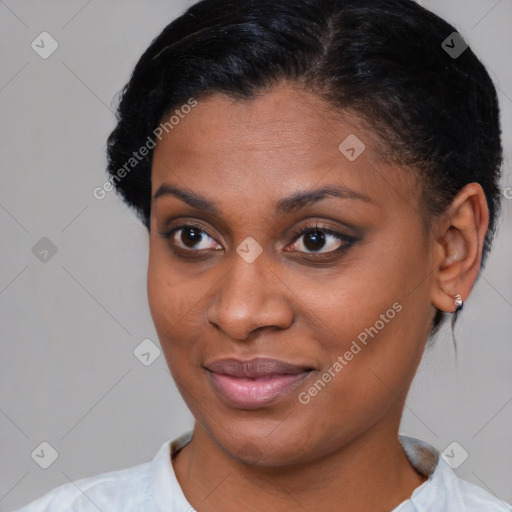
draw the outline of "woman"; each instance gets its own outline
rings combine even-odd
[[[25,511],[98,510],[148,511],[315,510],[346,512],[506,511],[510,506],[481,488],[459,479],[435,449],[418,439],[397,435],[405,398],[425,347],[449,313],[454,319],[467,299],[489,252],[499,210],[498,184],[502,155],[496,92],[487,72],[453,27],[410,0],[326,0],[206,0],[196,4],[164,30],[144,53],[122,95],[117,126],[108,140],[109,172],[114,186],[147,227],[149,234],[148,296],[152,315],[171,374],[196,421],[193,431],[163,445],[153,462],[63,485],[21,510]]]

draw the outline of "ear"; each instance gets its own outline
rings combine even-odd
[[[469,183],[455,197],[445,213],[435,223],[434,230],[435,242],[434,253],[435,275],[432,283],[431,296],[432,305],[445,312],[454,312],[456,308],[454,295],[460,294],[464,302],[467,298],[479,273],[483,247],[489,221],[489,213],[484,191],[478,183]]]

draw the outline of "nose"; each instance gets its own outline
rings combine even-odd
[[[233,261],[227,273],[218,284],[211,303],[208,308],[206,316],[209,322],[232,339],[241,340],[247,340],[257,331],[265,328],[284,329],[289,328],[294,320],[290,290],[283,281],[275,269],[271,268],[263,253],[254,261],[249,264],[236,253],[232,257]]]

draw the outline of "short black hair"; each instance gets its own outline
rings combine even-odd
[[[149,230],[151,206],[151,167],[156,127],[176,108],[212,94],[221,93],[238,100],[247,99],[284,81],[299,85],[328,102],[335,111],[355,112],[382,142],[390,159],[409,167],[422,177],[422,205],[427,223],[444,212],[458,191],[471,182],[478,182],[484,190],[489,209],[489,224],[483,248],[482,268],[492,243],[500,208],[499,183],[502,159],[498,102],[495,88],[485,68],[469,47],[456,57],[441,45],[447,39],[453,48],[455,27],[411,0],[202,0],[193,5],[182,15],[169,24],[144,52],[122,92],[117,114],[117,125],[108,139],[108,173],[117,191]],[[444,313],[437,309],[430,335],[436,334],[443,320]],[[134,153],[145,146],[150,150],[145,155],[134,160]],[[457,45],[465,44],[462,39],[457,39]]]

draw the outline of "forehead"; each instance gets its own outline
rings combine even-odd
[[[258,151],[264,146],[266,150],[302,149],[305,142],[308,146],[319,145],[326,147],[333,144],[325,131],[326,127],[339,125],[340,115],[320,98],[304,91],[296,85],[283,84],[267,92],[260,92],[248,99],[236,100],[223,94],[215,94],[199,99],[198,105],[171,131],[172,137],[165,138],[172,144],[179,145],[181,150],[193,150],[199,141],[202,151],[227,151],[234,145],[248,151]],[[352,116],[353,130],[361,131],[358,120]],[[350,122],[347,115],[345,122]]]
[[[271,196],[279,190],[279,194],[291,193],[295,190],[333,182],[342,183],[353,188],[363,188],[366,195],[375,196],[376,202],[390,188],[397,192],[399,174],[413,176],[411,171],[404,173],[402,169],[382,163],[374,136],[357,116],[336,111],[319,97],[290,84],[285,84],[246,100],[235,100],[221,94],[214,94],[198,101],[198,105],[164,136],[155,149],[152,176],[153,193],[162,182],[185,180],[190,187],[212,194],[220,186],[226,192],[228,183],[230,190],[259,189],[267,186],[267,195]],[[356,143],[356,151],[362,153],[354,160],[349,159],[339,146],[347,139]]]

